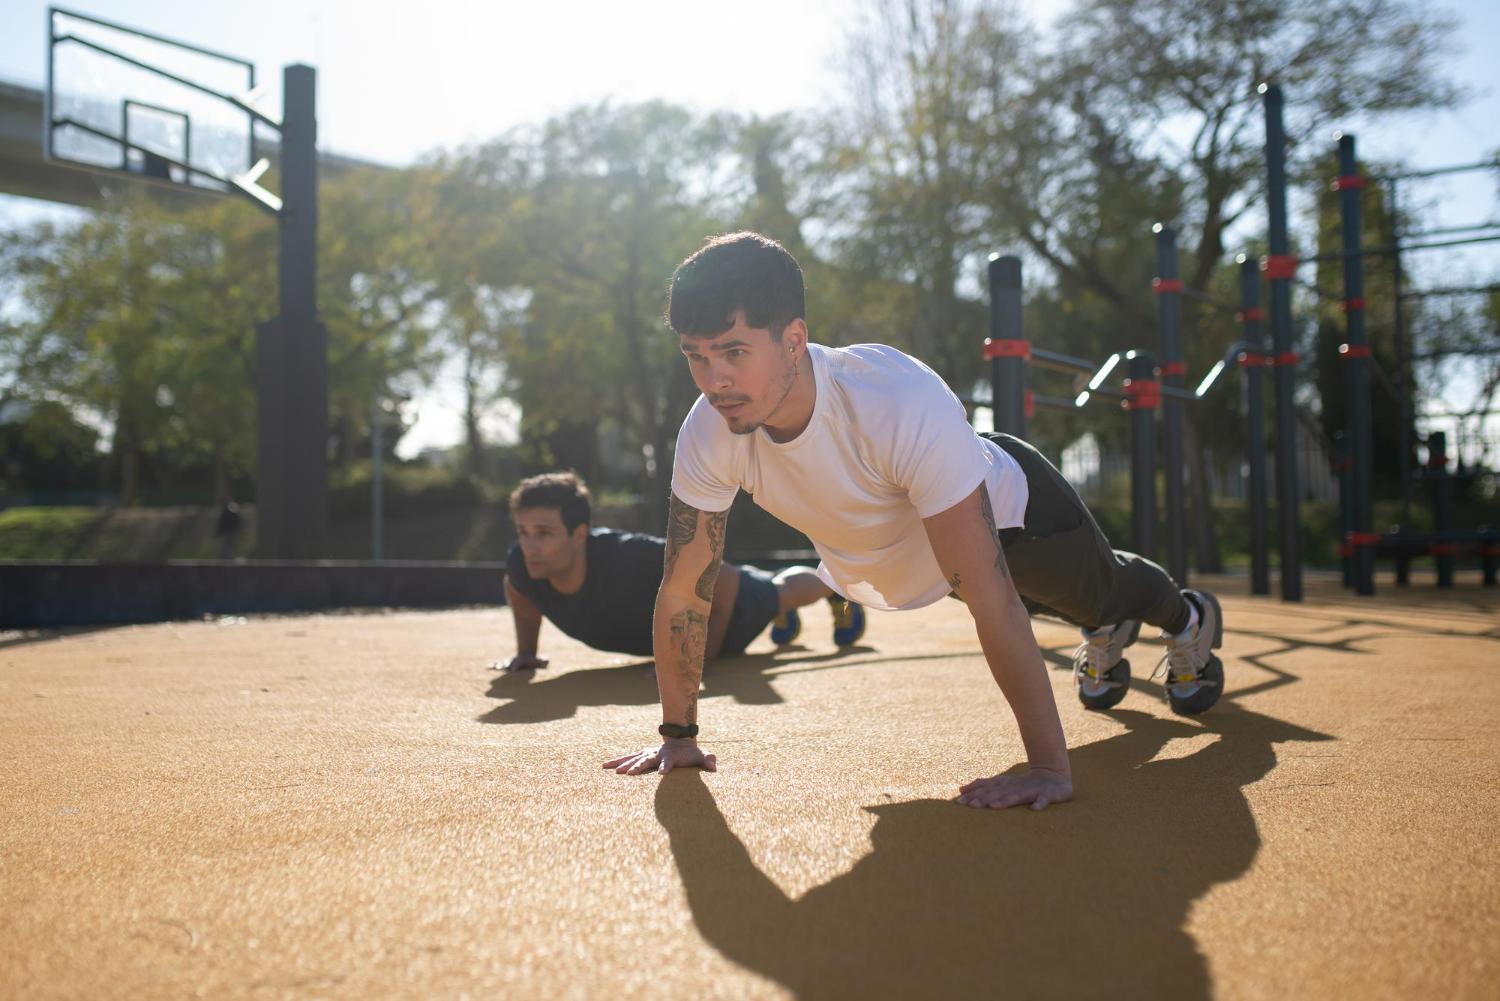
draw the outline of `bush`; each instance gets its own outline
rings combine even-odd
[[[92,558],[84,550],[111,514],[107,509],[72,507],[17,507],[0,512],[0,559],[41,559]]]

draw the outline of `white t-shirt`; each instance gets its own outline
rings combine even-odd
[[[711,513],[728,509],[740,487],[751,494],[756,504],[810,538],[822,559],[817,575],[842,596],[878,610],[910,609],[929,605],[951,591],[931,549],[922,521],[958,504],[982,482],[986,483],[998,529],[1022,525],[1029,492],[1024,474],[1010,454],[977,434],[968,423],[961,403],[936,373],[919,361],[889,346],[870,344],[837,349],[809,343],[808,352],[817,392],[810,424],[793,440],[778,444],[763,430],[735,435],[721,416],[701,395],[689,413],[677,438],[672,490],[684,503]]]

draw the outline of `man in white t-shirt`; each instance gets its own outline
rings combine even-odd
[[[1011,436],[975,434],[957,398],[932,370],[898,350],[877,344],[834,349],[808,342],[802,271],[784,247],[756,233],[736,233],[712,239],[675,271],[667,316],[702,394],[683,423],[676,446],[664,573],[653,615],[653,643],[663,715],[662,745],[604,763],[624,775],[689,766],[715,770],[716,760],[697,746],[697,708],[710,604],[723,554],[728,510],[738,489],[749,491],[756,504],[810,537],[821,556],[818,576],[842,596],[877,610],[913,609],[952,594],[967,603],[992,674],[1015,714],[1030,770],[981,778],[960,787],[959,801],[972,807],[1044,806],[1073,797],[1067,750],[1043,660],[1029,625],[1032,611],[1058,615],[1084,628],[1074,665],[1080,699],[1090,708],[1108,708],[1124,696],[1130,673],[1123,652],[1146,622],[1162,629],[1167,646],[1168,696],[1175,711],[1192,714],[1210,708],[1222,687],[1222,665],[1212,652],[1223,634],[1218,604],[1206,591],[1180,591],[1161,567],[1139,556],[1111,549],[1076,493],[1038,452]]]

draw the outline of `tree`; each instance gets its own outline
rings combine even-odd
[[[885,339],[910,349],[956,386],[970,383],[983,366],[978,349],[984,316],[961,305],[960,286],[974,287],[980,261],[997,236],[982,193],[987,184],[1003,183],[1034,143],[1033,131],[1042,125],[1029,102],[1035,37],[1010,4],[956,0],[874,0],[850,35],[844,57],[845,101],[830,114],[826,129],[831,138],[822,162],[821,215],[835,257],[868,287],[895,280],[917,291],[906,312],[888,317]]]
[[[227,499],[231,482],[253,475],[255,450],[254,329],[275,311],[275,224],[247,204],[226,199],[192,202],[185,208],[166,205],[137,191],[71,226],[43,225],[6,236],[0,247],[22,316],[0,331],[0,363],[34,396],[52,398],[111,427],[110,465],[124,504],[137,504],[146,482],[164,486],[207,475],[216,501]],[[431,281],[424,281],[420,250],[428,241],[419,175],[403,171],[344,175],[325,185],[319,254],[320,310],[329,330],[330,404],[338,443],[367,424],[371,394],[378,387],[404,378],[420,383],[431,363]]]
[[[678,262],[725,223],[711,211],[717,197],[716,172],[727,152],[727,137],[718,123],[659,102],[617,107],[608,105],[580,108],[548,121],[533,140],[537,170],[522,228],[528,261],[526,286],[532,291],[524,321],[506,343],[507,376],[523,415],[523,439],[538,464],[569,465],[601,481],[612,475],[639,475],[653,508],[665,509],[673,437],[696,392],[662,319],[665,284]],[[601,464],[600,441],[613,441],[609,456],[614,472]]]

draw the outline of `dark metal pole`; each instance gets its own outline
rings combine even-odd
[[[988,274],[990,289],[990,338],[986,343],[986,354],[991,361],[993,429],[1024,439],[1026,434],[1027,359],[1030,353],[1023,336],[1021,264],[1019,257],[992,255],[989,261]]]
[[[1435,540],[1432,549],[1436,564],[1437,584],[1438,588],[1452,588],[1454,583],[1455,558],[1457,547],[1447,536],[1453,530],[1452,499],[1452,481],[1447,468],[1446,432],[1429,433],[1427,440],[1429,456],[1426,473],[1430,484]]]
[[[318,201],[316,101],[316,69],[305,65],[291,65],[284,68],[284,109],[282,133],[283,206],[281,216],[280,288],[282,321],[287,342],[288,369],[282,374],[292,388],[288,402],[292,415],[285,446],[293,458],[288,465],[294,479],[289,486],[295,515],[288,528],[287,555],[296,558],[326,557],[328,404],[327,333],[317,316],[316,288]]]
[[[1340,545],[1339,549],[1342,580],[1342,586],[1347,588],[1355,586],[1352,540],[1354,529],[1354,487],[1352,473],[1353,464],[1349,436],[1343,429],[1333,433],[1336,469],[1339,488],[1340,527],[1339,531]]]
[[[1362,209],[1360,196],[1365,180],[1359,175],[1353,136],[1345,134],[1338,138],[1339,177],[1336,182],[1340,200],[1343,247],[1347,255],[1344,260],[1345,310],[1347,339],[1340,352],[1347,366],[1348,415],[1352,464],[1353,534],[1345,540],[1353,544],[1352,558],[1356,594],[1374,595],[1374,546],[1371,495],[1372,436],[1370,406],[1370,350],[1364,320],[1363,258],[1356,253],[1362,238]]]
[[[1127,407],[1130,411],[1130,434],[1132,458],[1131,488],[1132,502],[1132,547],[1137,554],[1149,558],[1155,557],[1156,498],[1155,479],[1155,411],[1159,405],[1159,384],[1156,379],[1154,358],[1142,352],[1132,351],[1127,354]]]
[[[1285,156],[1285,138],[1282,119],[1283,98],[1279,86],[1262,84],[1266,125],[1266,155],[1268,175],[1268,231],[1269,253],[1265,269],[1270,280],[1271,325],[1275,371],[1276,429],[1276,479],[1279,527],[1281,594],[1283,601],[1302,601],[1302,573],[1299,513],[1300,491],[1297,462],[1297,433],[1294,396],[1295,364],[1291,311],[1291,282],[1295,275],[1296,261],[1288,256]]]
[[[1258,263],[1242,254],[1238,259],[1241,266],[1241,283],[1243,336],[1247,349],[1242,363],[1245,376],[1247,435],[1246,441],[1249,485],[1251,592],[1257,595],[1269,594],[1269,565],[1267,543],[1267,490],[1265,456],[1265,426],[1263,376],[1265,360]]]
[[[1181,588],[1189,584],[1186,552],[1186,519],[1184,511],[1183,478],[1185,464],[1183,458],[1182,399],[1168,394],[1162,402],[1168,572]],[[1164,386],[1181,389],[1185,372],[1180,336],[1182,283],[1179,277],[1175,231],[1159,223],[1152,227],[1156,235],[1158,263],[1153,289],[1157,295],[1162,357],[1161,368]]]
[[[1399,472],[1401,483],[1401,503],[1400,526],[1403,531],[1409,530],[1413,483],[1411,464],[1413,420],[1406,378],[1409,361],[1406,348],[1403,300],[1403,273],[1400,253],[1402,229],[1398,199],[1398,181],[1393,178],[1389,184],[1390,199],[1389,212],[1392,222],[1392,268],[1394,317],[1393,334],[1397,368],[1395,379],[1398,392]]]
[[[371,449],[372,531],[371,560],[378,561],[383,560],[383,538],[384,516],[383,491],[383,409],[380,396],[379,392],[373,397],[371,411]]]
[[[326,556],[328,401],[326,330],[318,319],[316,300],[317,209],[316,74],[311,66],[293,65],[284,68],[284,110],[281,131],[282,207],[278,213],[280,244],[278,269],[279,315],[257,327],[258,470],[257,479],[258,552],[263,558],[304,559]]]

